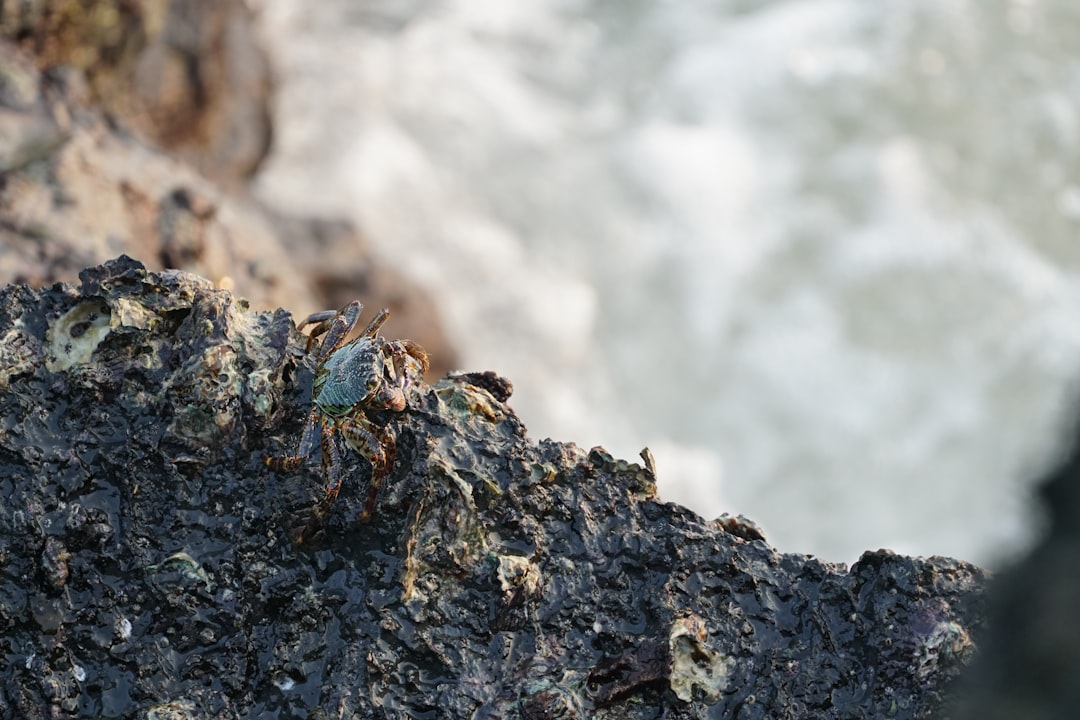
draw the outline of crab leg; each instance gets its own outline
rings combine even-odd
[[[318,323],[321,327],[320,330],[318,326],[311,332],[314,334],[319,334],[326,331],[328,324],[325,322],[332,319],[342,312],[341,310],[328,310],[312,313],[297,325],[297,329],[301,331],[307,326]]]
[[[319,432],[318,412],[316,407],[311,409],[295,456],[265,456],[265,464],[273,470],[280,472],[292,472],[299,468],[310,455],[313,449],[316,436]]]
[[[386,354],[392,359],[391,366],[393,372],[394,382],[403,392],[408,386],[408,374],[406,370],[407,363],[410,357],[419,365],[421,375],[427,372],[429,367],[427,354],[420,345],[410,340],[397,340],[386,344]]]
[[[316,338],[325,333],[326,335],[320,348],[317,358],[320,362],[343,345],[346,337],[355,326],[363,308],[359,301],[353,301],[337,311],[323,311],[311,314],[297,325],[297,330],[302,330],[309,325],[315,324],[310,332],[306,352],[310,352]]]
[[[371,477],[368,494],[364,509],[359,518],[362,523],[369,520],[372,514],[383,478],[388,472],[387,444],[393,451],[392,439],[384,436],[383,441],[369,430],[356,424],[346,423],[341,426],[341,431],[350,445],[363,455],[367,456],[371,463]]]
[[[383,324],[389,316],[389,311],[387,308],[383,308],[372,320],[361,335],[363,337],[374,337]]]
[[[305,351],[309,355],[318,337],[323,334],[329,329],[331,320],[336,317],[339,311],[321,311],[323,312],[313,313],[297,324],[297,330],[301,331],[309,325],[315,324],[309,333]]]
[[[323,433],[321,443],[322,447],[323,465],[325,469],[327,483],[326,490],[326,500],[332,502],[336,499],[341,485],[340,475],[341,471],[341,460],[340,453],[333,437],[333,431]]]

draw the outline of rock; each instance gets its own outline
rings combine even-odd
[[[469,718],[927,718],[945,705],[951,680],[967,663],[983,615],[983,571],[957,560],[905,558],[885,551],[867,553],[851,568],[773,549],[744,518],[711,522],[656,497],[654,469],[566,443],[533,440],[506,402],[512,387],[492,373],[470,373],[410,386],[406,410],[371,414],[396,442],[396,459],[370,522],[359,523],[372,468],[360,455],[342,447],[344,487],[312,538],[299,547],[289,540],[324,495],[324,477],[316,459],[291,474],[269,472],[263,457],[293,452],[310,407],[313,364],[286,311],[256,312],[215,284],[183,272],[153,273],[126,257],[82,272],[79,288],[10,286],[0,292],[0,551],[4,571],[0,586],[0,713],[3,717],[234,718],[244,717]]]
[[[1080,567],[1080,432],[1080,425],[1075,425],[1073,450],[1043,484],[1041,494],[1050,519],[1050,530],[1027,557],[993,581],[988,627],[979,637],[980,653],[969,677],[965,678],[962,709],[953,716],[965,720],[992,720],[1021,717],[1032,720],[1064,720],[1076,717],[1080,701],[1080,619],[1076,613],[1080,605],[1080,577],[1075,570]]]
[[[81,74],[69,68],[40,74],[25,62],[8,65],[8,70],[20,92],[17,100],[0,96],[0,159],[7,159],[0,181],[0,277],[1,281],[42,285],[73,277],[80,269],[126,252],[161,267],[172,266],[198,272],[222,286],[239,288],[260,308],[285,304],[316,307],[304,279],[289,272],[290,261],[277,238],[270,218],[256,204],[226,193],[186,165],[115,129],[88,101]],[[0,54],[18,59],[12,47],[0,39]],[[37,132],[8,132],[9,127],[38,128]]]
[[[111,117],[149,142],[172,153],[221,186],[243,187],[266,155],[270,141],[270,72],[265,54],[256,42],[250,10],[244,0],[50,0],[5,7],[0,16],[0,32],[16,40],[41,69],[66,65],[86,76],[93,103],[106,109]]]
[[[186,164],[121,131],[94,106],[82,74],[69,66],[42,73],[10,43],[0,39],[0,61],[5,67],[5,81],[0,84],[0,283],[22,283],[38,286],[75,279],[77,271],[123,253],[136,257],[154,269],[173,268],[194,272],[247,298],[257,310],[286,306],[304,314],[335,307],[360,296],[367,305],[392,307],[392,325],[440,353],[441,371],[452,368],[457,358],[438,322],[433,301],[419,286],[375,261],[355,231],[344,222],[281,218],[242,194],[224,190]]]

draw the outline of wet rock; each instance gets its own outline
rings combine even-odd
[[[776,550],[754,534],[748,521],[713,523],[656,497],[654,468],[556,441],[535,442],[507,404],[511,385],[485,372],[410,385],[406,411],[375,413],[371,419],[396,441],[396,458],[370,522],[359,523],[371,470],[369,461],[342,447],[344,486],[316,533],[301,547],[289,541],[324,495],[324,477],[316,459],[291,474],[271,474],[263,457],[293,451],[310,407],[313,362],[286,311],[256,312],[211,282],[180,272],[154,273],[123,257],[81,273],[81,286],[9,287],[0,292],[0,336],[6,337],[0,375],[0,548],[4,572],[0,587],[0,713],[3,717],[646,718],[925,718],[942,708],[952,680],[973,653],[972,634],[983,622],[983,571],[956,560],[906,558],[884,551],[868,553],[850,568]]]

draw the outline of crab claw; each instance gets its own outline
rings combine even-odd
[[[395,385],[386,385],[382,392],[382,400],[385,408],[397,412],[403,411],[406,406],[406,399],[402,388]]]
[[[416,343],[410,340],[397,340],[386,344],[385,351],[391,360],[392,372],[396,380],[395,384],[401,391],[405,391],[409,385],[413,375],[421,376],[428,371],[429,367],[427,353]]]

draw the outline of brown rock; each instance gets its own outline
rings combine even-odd
[[[433,301],[400,274],[374,263],[369,249],[352,227],[341,221],[295,220],[275,216],[244,194],[227,192],[191,167],[121,131],[91,105],[92,95],[80,71],[70,67],[41,72],[9,42],[0,39],[0,59],[7,73],[0,85],[0,257],[0,283],[23,283],[38,286],[75,278],[78,270],[124,253],[138,258],[152,269],[174,268],[196,273],[248,299],[255,308],[289,307],[299,318],[313,311],[339,307],[358,297],[369,307],[390,307],[393,315],[389,329],[398,336],[410,337],[430,349],[436,373],[454,367],[456,356],[442,332]]]
[[[8,65],[21,94],[13,101],[6,98],[0,122],[0,153],[7,171],[0,181],[0,281],[41,285],[74,277],[79,268],[125,253],[141,258],[151,267],[174,267],[201,273],[222,287],[239,289],[258,307],[315,304],[304,279],[289,271],[290,263],[264,210],[253,203],[227,194],[190,167],[113,128],[99,112],[85,105],[85,91],[77,71],[39,74],[25,63]],[[13,57],[13,48],[0,41],[0,56]]]
[[[56,0],[5,7],[0,18],[0,31],[17,41],[41,69],[67,64],[86,74],[93,99],[116,120],[150,142],[173,153],[224,186],[241,186],[252,176],[268,150],[271,130],[269,104],[271,84],[267,59],[255,39],[250,10],[242,0],[89,0],[75,1]]]

